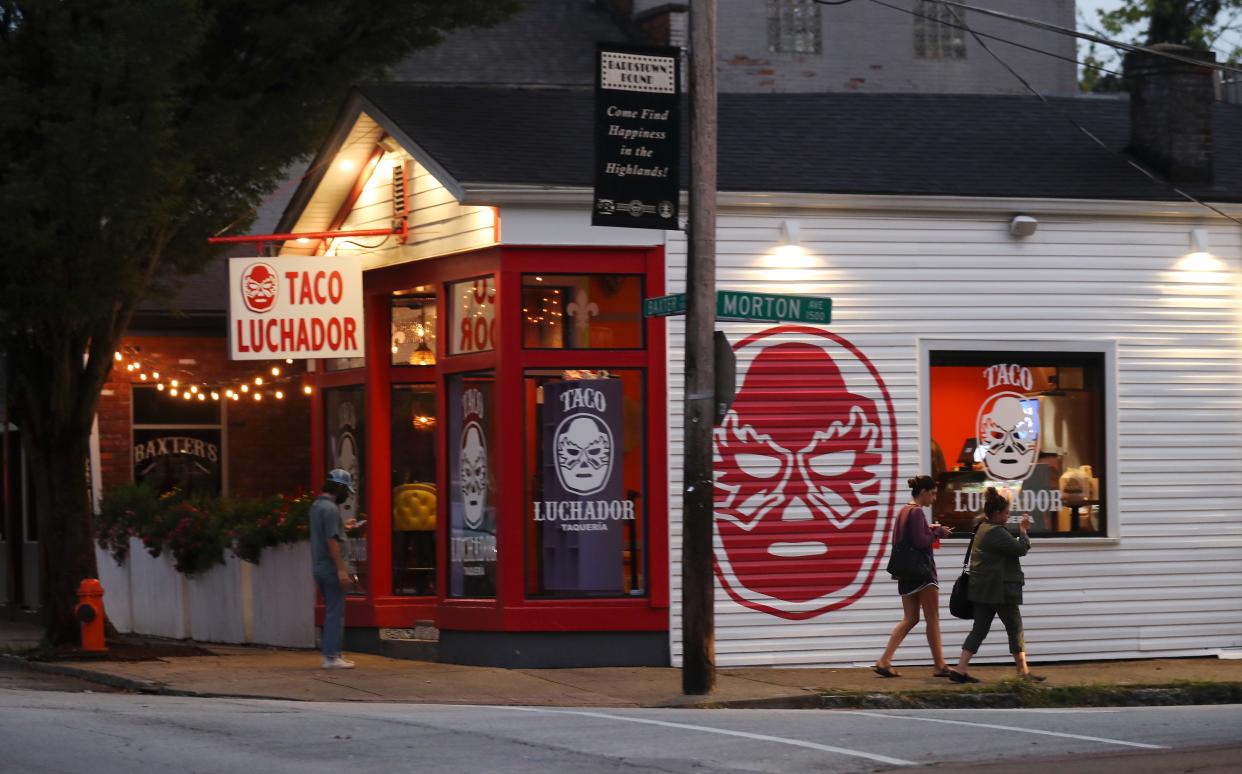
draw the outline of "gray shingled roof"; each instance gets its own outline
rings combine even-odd
[[[465,28],[453,31],[441,44],[415,52],[388,73],[388,80],[449,83],[589,85],[593,83],[597,43],[601,42],[616,43],[632,42],[606,11],[585,0],[527,0],[524,8],[498,26],[491,28]]]
[[[933,195],[1089,199],[1178,200],[1168,186],[1150,182],[1117,155],[1097,147],[1061,116],[1071,115],[1114,149],[1123,149],[1128,141],[1129,105],[1124,99],[1054,98],[1050,109],[1033,97],[991,95],[843,94],[721,94],[719,98],[719,189],[737,191]],[[460,183],[591,186],[593,158],[593,93],[591,89],[454,87],[391,82],[360,87],[360,92]],[[1215,119],[1216,184],[1185,187],[1196,195],[1213,201],[1242,201],[1242,106],[1217,105]]]

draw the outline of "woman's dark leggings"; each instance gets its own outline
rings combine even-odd
[[[1010,653],[1025,652],[1023,627],[1019,608],[1017,604],[992,605],[976,602],[973,604],[974,618],[973,626],[964,643],[963,649],[971,653],[976,653],[989,631],[994,617],[999,615],[1008,635]]]

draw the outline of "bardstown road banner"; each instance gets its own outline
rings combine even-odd
[[[595,181],[592,225],[621,227],[677,229],[679,207],[679,166],[680,76],[679,53],[675,48],[601,46],[598,52],[595,109]]]
[[[362,357],[364,352],[362,274],[361,257],[297,257],[231,258],[229,264],[229,334],[231,359],[252,360]]]

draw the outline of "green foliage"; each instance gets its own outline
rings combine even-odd
[[[172,558],[176,569],[187,576],[200,574],[224,562],[224,550],[230,550],[241,559],[257,564],[264,549],[305,540],[309,534],[308,512],[314,496],[308,493],[252,499],[208,498],[187,499],[175,490],[159,496],[143,485],[127,484],[111,489],[104,495],[96,522],[96,541],[119,565],[128,559],[130,537],[138,538],[151,556],[157,557],[167,552]]]
[[[234,526],[231,535],[234,541],[232,551],[237,557],[254,564],[259,564],[262,551],[266,548],[297,542],[309,538],[309,507],[316,497],[309,492],[292,496],[282,495],[266,501],[243,501],[235,504],[232,522]]]
[[[1121,6],[1111,11],[1098,10],[1100,27],[1111,36],[1119,36],[1136,27],[1144,30],[1143,39],[1129,42],[1156,43],[1174,43],[1200,49],[1214,48],[1224,34],[1239,29],[1239,21],[1242,16],[1242,0],[1124,0]],[[1232,59],[1237,58],[1240,51],[1236,48],[1226,54]]]
[[[1080,25],[1092,32],[1132,44],[1176,43],[1198,49],[1216,50],[1219,61],[1237,61],[1242,58],[1242,34],[1242,0],[1123,0],[1120,6],[1112,10],[1097,10],[1097,19],[1090,19],[1080,16]],[[1098,66],[1117,72],[1120,60],[1113,49],[1092,42],[1084,47],[1083,60],[1088,66],[1081,69],[1080,89],[1085,92],[1099,93],[1123,91],[1123,84],[1117,75],[1101,71]]]
[[[129,537],[142,537],[144,527],[153,524],[162,506],[159,497],[148,487],[131,483],[109,489],[101,499],[99,515],[96,520],[97,542],[101,549],[107,551],[119,565],[129,557]]]

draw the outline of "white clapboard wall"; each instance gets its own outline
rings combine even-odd
[[[1205,655],[1242,645],[1242,467],[1242,290],[1238,276],[1242,232],[1221,219],[1145,215],[1152,205],[1101,204],[1093,216],[1091,203],[1043,214],[1025,202],[1007,211],[994,200],[972,211],[967,201],[955,213],[872,202],[877,209],[767,208],[759,218],[753,209],[723,210],[718,222],[717,288],[763,292],[825,295],[833,297],[832,331],[850,340],[876,365],[893,398],[898,431],[900,500],[906,502],[905,479],[920,472],[919,338],[1112,343],[1116,350],[1117,440],[1117,539],[1063,543],[1039,539],[1023,562],[1027,577],[1024,611],[1028,652],[1033,660]],[[876,660],[901,612],[894,584],[881,569],[866,596],[847,607],[804,621],[787,620],[740,607],[716,584],[716,653],[719,666],[863,664]],[[681,663],[680,570],[684,318],[669,318],[668,398],[672,609],[670,638],[673,664]],[[964,546],[951,542],[939,553],[945,654],[954,659],[969,626],[947,615],[947,596]],[[775,255],[782,219],[796,220],[807,255],[798,267],[777,268]],[[668,293],[684,290],[686,242],[681,232],[668,232]],[[1191,228],[1209,228],[1209,247],[1217,260],[1187,264]],[[927,663],[930,658],[921,624],[899,650],[899,661]],[[979,656],[984,661],[1008,661],[1003,629],[997,621]],[[1019,240],[1008,233],[1009,216],[1025,210],[1040,220],[1036,234]],[[734,343],[768,324],[720,323]]]
[[[362,255],[364,270],[490,246],[497,242],[498,232],[495,211],[492,207],[464,205],[424,166],[403,150],[385,151],[363,181],[357,198],[336,230],[388,229],[394,226],[394,203],[393,166],[406,164],[406,203],[410,233],[403,244],[396,236],[339,237],[331,241],[326,253],[333,255]],[[302,232],[328,229],[349,190],[358,180],[324,179],[305,206],[294,230]],[[343,144],[342,155],[354,147],[373,148],[383,134],[382,129],[363,112],[350,130]],[[291,241],[282,248],[282,254],[311,253],[317,242],[301,245]]]

